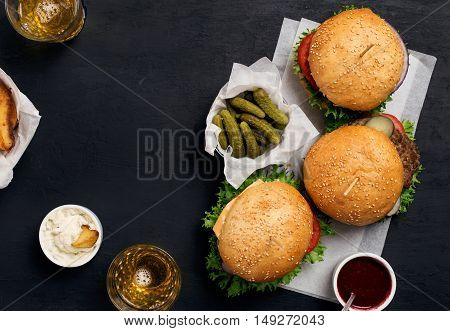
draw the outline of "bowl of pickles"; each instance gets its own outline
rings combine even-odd
[[[219,109],[212,119],[212,124],[220,128],[220,132],[218,136],[218,142],[221,149],[226,151],[231,147],[232,151],[231,156],[235,158],[240,158],[247,157],[254,159],[260,156],[270,149],[280,144],[283,136],[283,132],[289,121],[288,115],[278,108],[272,100],[266,90],[258,88],[253,91],[245,91],[232,98],[224,100],[227,107]]]

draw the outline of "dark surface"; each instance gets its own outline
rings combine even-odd
[[[218,182],[195,179],[103,243],[95,259],[83,267],[64,270],[27,294],[29,290],[58,270],[41,252],[38,241],[38,229],[42,219],[48,211],[61,204],[76,203],[93,209],[102,221],[106,236],[184,183],[176,180],[141,181],[137,179],[137,128],[180,128],[176,124],[102,72],[108,73],[190,129],[199,130],[204,126],[205,116],[215,96],[228,77],[233,61],[248,65],[264,56],[273,57],[283,17],[299,19],[303,16],[321,22],[339,8],[335,1],[214,1],[110,0],[105,1],[86,1],[88,16],[86,25],[80,36],[67,44],[100,68],[96,68],[62,45],[39,44],[26,40],[12,30],[2,12],[0,28],[0,67],[4,69],[41,112],[42,121],[34,139],[14,172],[16,177],[8,188],[0,191],[0,307],[16,310],[113,310],[106,292],[105,277],[109,263],[120,250],[133,244],[147,242],[166,248],[179,263],[183,274],[182,292],[173,309],[180,310],[224,310],[228,309],[259,310],[336,310],[338,305],[283,290],[268,294],[252,295],[233,300],[225,299],[208,280],[204,267],[206,235],[200,226],[200,218],[215,200]],[[395,218],[391,226],[383,255],[404,279],[399,279],[396,297],[389,308],[397,310],[419,310],[441,309],[450,306],[449,219],[450,177],[449,92],[450,4],[406,32],[405,39],[409,48],[436,56],[438,60],[421,116],[417,139],[425,169],[415,202],[406,215]],[[371,2],[372,7],[401,31],[410,27],[444,2],[443,0],[419,1],[395,1]],[[215,160],[213,167],[219,171],[222,165]],[[198,154],[199,159],[214,159]]]

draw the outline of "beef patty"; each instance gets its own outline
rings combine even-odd
[[[415,172],[420,164],[420,155],[417,147],[414,141],[410,140],[406,134],[399,131],[394,127],[394,130],[390,138],[390,139],[395,146],[400,156],[403,165],[404,171],[404,187],[409,187],[411,183],[412,177]],[[349,123],[349,125],[365,125],[369,121],[370,117],[362,118]]]

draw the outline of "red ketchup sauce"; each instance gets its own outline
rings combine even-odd
[[[337,282],[337,286],[339,294],[346,303],[353,292],[356,296],[351,307],[355,309],[366,310],[377,308],[389,297],[392,287],[392,282],[390,274],[386,267],[376,260],[370,257],[363,256],[355,258],[349,261],[343,266],[338,275]]]

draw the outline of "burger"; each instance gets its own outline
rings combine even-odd
[[[280,284],[288,284],[300,271],[302,262],[314,263],[322,260],[325,248],[320,242],[321,229],[324,234],[333,232],[328,224],[318,219],[309,204],[297,189],[298,184],[295,179],[284,172],[273,171],[269,176],[259,172],[246,181],[240,189],[234,191],[229,184],[225,183],[219,195],[219,202],[204,219],[206,227],[213,230],[210,242],[210,250],[207,260],[207,268],[211,279],[232,298],[251,290],[261,291],[273,290]]]
[[[315,30],[305,32],[294,48],[294,71],[299,74],[302,83],[309,93],[309,101],[313,107],[323,109],[326,113],[326,119],[327,131],[331,131],[340,125],[345,124],[361,116],[365,112],[378,113],[385,107],[385,102],[390,100],[390,95],[402,84],[408,69],[408,54],[405,46],[399,34],[391,25],[367,8],[346,7],[339,13],[325,21]]]
[[[410,202],[410,195],[417,180],[417,174],[420,169],[420,155],[414,142],[408,136],[402,123],[393,115],[386,115],[367,118],[362,118],[322,136],[311,148],[306,156],[303,168],[304,184],[308,194],[320,210],[332,218],[343,223],[359,226],[371,224],[396,213],[401,207],[403,212]]]

